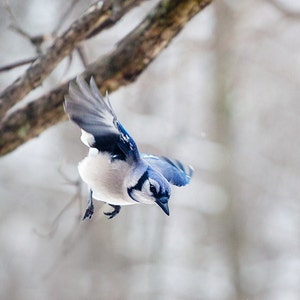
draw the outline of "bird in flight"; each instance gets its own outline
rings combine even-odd
[[[193,172],[190,166],[186,167],[177,160],[140,153],[134,140],[118,120],[109,100],[108,93],[103,97],[92,76],[89,85],[83,78],[78,75],[76,82],[72,81],[69,87],[69,93],[65,96],[64,109],[69,118],[79,126],[82,132],[81,139],[83,143],[89,147],[89,154],[79,163],[78,168],[81,178],[88,186],[90,193],[87,207],[83,219],[91,218],[94,212],[93,198],[108,203],[114,211],[103,213],[110,218],[115,217],[120,211],[122,205],[143,204],[157,204],[165,214],[169,215],[168,203],[171,192],[170,184],[177,186],[183,186],[189,183]]]

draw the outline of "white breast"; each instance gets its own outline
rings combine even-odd
[[[89,187],[93,192],[93,198],[115,205],[126,205],[135,204],[139,203],[128,197],[127,188],[124,184],[124,180],[130,168],[130,167],[125,161],[115,160],[112,163],[109,155],[97,151],[91,153],[79,163],[78,167],[79,173],[82,179]]]

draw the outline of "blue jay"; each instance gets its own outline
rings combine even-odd
[[[157,156],[139,153],[136,143],[118,120],[109,100],[107,92],[105,99],[100,93],[92,76],[89,86],[82,78],[78,76],[76,82],[71,82],[69,88],[69,94],[65,96],[64,108],[69,118],[81,128],[82,133],[81,138],[82,142],[90,148],[88,156],[81,161],[78,166],[79,173],[83,181],[88,185],[90,192],[88,206],[82,219],[91,218],[94,212],[93,199],[104,201],[112,207],[114,211],[103,213],[111,218],[118,214],[122,205],[142,204],[157,204],[169,216],[168,202],[171,192],[170,183],[177,186],[183,186],[189,183],[193,172],[191,167],[184,167],[179,161]]]

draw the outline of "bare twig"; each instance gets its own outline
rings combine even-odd
[[[60,18],[56,26],[51,35],[42,35],[32,36],[23,30],[19,24],[7,0],[2,0],[3,6],[7,12],[11,20],[10,28],[30,41],[34,45],[36,49],[38,54],[42,54],[41,47],[42,43],[46,40],[49,40],[50,36],[52,38],[56,37],[58,32],[61,28],[66,18],[72,11],[76,4],[80,0],[73,0],[70,4],[67,9]],[[31,63],[37,59],[37,57],[31,58],[21,60],[21,61],[2,66],[0,66],[0,72],[3,72]],[[86,66],[86,60],[84,60],[84,56],[80,48],[79,50],[80,45],[78,45],[77,50],[82,60],[84,65]],[[69,68],[72,58],[70,58],[68,66]]]
[[[17,19],[14,14],[7,0],[2,0],[2,5],[8,14],[10,18],[11,22],[10,27],[11,27],[20,34],[28,38],[30,38],[30,37],[21,27],[18,23]]]
[[[32,36],[23,29],[18,22],[7,0],[2,0],[2,3],[4,8],[10,17],[11,23],[9,27],[16,32],[27,39],[36,49],[37,54],[41,54],[42,53],[41,46],[44,41],[49,39],[49,35],[40,35]]]
[[[2,66],[1,68],[0,66],[0,72],[8,71],[15,68],[28,64],[32,63],[33,62],[38,58],[36,57],[32,58],[30,58],[22,60],[17,62]]]
[[[168,46],[171,41],[191,18],[209,4],[212,0],[188,0],[184,1],[176,0],[162,0],[158,6],[151,11],[141,24],[120,42],[118,48],[89,66],[83,74],[84,79],[88,79],[94,75],[97,84],[101,87],[102,93],[106,90],[113,91],[124,85],[134,81],[139,75],[164,48]],[[62,105],[64,97],[68,90],[68,82],[53,90],[48,94],[39,98],[35,101],[9,115],[0,125],[0,155],[6,154],[28,140],[39,135],[42,131],[59,122],[66,119]]]
[[[64,23],[64,22],[69,14],[70,14],[79,0],[72,0],[72,1],[67,9],[60,18],[54,30],[53,31],[53,36],[57,36],[58,31],[59,31]]]
[[[84,67],[86,68],[88,64],[88,62],[87,57],[83,48],[81,45],[78,45],[78,47],[76,47],[76,50]]]
[[[114,9],[114,1],[104,1],[106,2],[99,1],[93,5],[77,20],[60,36],[55,39],[53,45],[47,50],[45,54],[40,55],[36,61],[28,68],[26,72],[0,94],[0,120],[10,108],[28,94],[33,89],[40,85],[45,78],[49,75],[62,59],[70,54],[79,42],[87,38],[95,30],[101,30],[112,25],[112,24],[116,22],[129,10],[144,0],[124,0],[122,3],[122,7],[116,12]]]
[[[49,230],[45,232],[39,231],[41,230],[36,228],[35,227],[34,232],[41,237],[50,238],[52,238],[55,234],[57,230],[60,221],[65,213],[74,203],[78,202],[81,208],[82,195],[81,190],[81,183],[82,183],[79,179],[75,180],[68,178],[66,174],[62,172],[62,166],[58,169],[58,171],[65,181],[65,184],[67,184],[75,187],[75,193],[73,197],[66,203],[56,216],[51,223]],[[79,220],[81,219],[82,209],[80,209],[80,213],[78,217],[78,221]]]

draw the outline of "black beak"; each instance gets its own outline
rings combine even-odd
[[[156,200],[157,205],[165,212],[165,215],[166,213],[169,217],[169,211],[168,202],[169,198],[167,197],[162,197]]]

